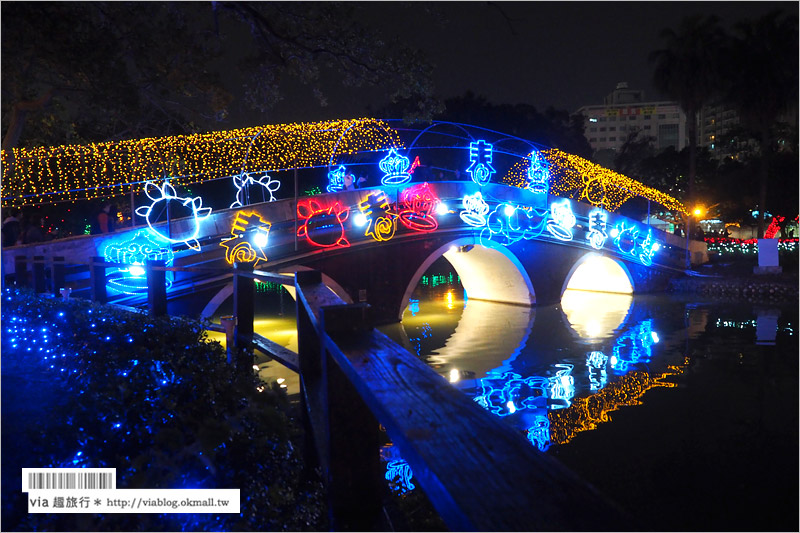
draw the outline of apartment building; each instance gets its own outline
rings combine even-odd
[[[604,99],[603,105],[592,105],[580,107],[576,112],[583,114],[585,122],[585,135],[595,154],[595,160],[600,164],[613,163],[613,159],[627,140],[631,133],[638,131],[640,136],[654,137],[654,148],[659,151],[671,146],[680,151],[689,144],[686,132],[686,116],[676,102],[663,101],[647,102],[643,91],[630,89],[626,82],[619,82],[613,92]]]

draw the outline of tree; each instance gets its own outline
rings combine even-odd
[[[666,47],[650,53],[650,59],[655,65],[653,79],[655,86],[668,97],[676,100],[687,116],[687,131],[689,139],[688,201],[693,203],[695,192],[696,160],[698,135],[697,130],[698,115],[703,105],[711,99],[717,91],[719,78],[717,65],[724,34],[720,28],[718,18],[693,16],[683,19],[677,32],[669,28],[662,30],[660,36]]]
[[[742,124],[758,142],[760,154],[758,208],[758,236],[763,237],[765,226],[770,170],[779,139],[783,138],[779,120],[798,100],[798,28],[796,19],[774,11],[754,21],[741,21],[735,27],[735,34],[729,42],[723,75],[726,89],[723,99],[737,110]],[[796,169],[796,145],[789,148],[794,152]]]
[[[349,87],[368,84],[386,87],[388,100],[406,100],[408,115],[428,117],[439,108],[433,94],[429,65],[420,53],[383,40],[376,33],[355,23],[352,5],[322,2],[306,3],[257,2],[167,3],[111,2],[13,2],[2,5],[2,79],[3,149],[19,146],[110,140],[194,132],[214,128],[227,121],[231,105],[240,101],[263,116],[281,99],[291,78],[312,86],[318,102],[324,105],[327,95],[320,81],[326,73],[334,73],[337,82]],[[246,77],[243,84],[232,80],[241,73]]]

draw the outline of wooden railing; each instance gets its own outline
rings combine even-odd
[[[226,270],[233,277],[234,317],[218,329],[227,332],[238,357],[231,361],[240,369],[249,371],[253,364],[252,349],[258,348],[299,373],[308,451],[321,466],[328,495],[330,523],[333,530],[374,530],[381,527],[382,499],[386,484],[380,462],[381,426],[412,470],[415,479],[448,527],[460,531],[613,530],[636,529],[616,506],[553,458],[539,451],[517,430],[477,405],[416,357],[371,326],[369,304],[347,304],[324,285],[318,271],[297,272],[294,278],[255,270],[248,264],[237,264]],[[297,355],[254,333],[254,280],[295,285],[298,344]],[[147,262],[148,312],[157,315],[166,313],[165,271],[180,270],[155,262]],[[66,266],[57,259],[34,258],[32,280],[36,292],[45,292],[45,264],[51,268],[51,291],[58,296]],[[95,259],[89,265],[92,299],[105,302],[105,268],[124,266]],[[20,285],[28,282],[26,267],[17,271]]]

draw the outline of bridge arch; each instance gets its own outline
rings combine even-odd
[[[233,293],[233,282],[227,282],[209,301],[200,314],[201,318],[211,318],[217,310]],[[341,285],[327,275],[322,272],[322,281],[328,288],[347,303],[353,303],[351,298],[341,286]],[[300,265],[296,265],[287,268],[281,269],[280,274],[292,274],[298,271],[307,271],[312,269],[308,267]],[[285,288],[292,298],[296,300],[296,292],[293,285],[286,285]]]
[[[635,289],[634,278],[624,262],[596,252],[589,252],[579,258],[568,272],[561,290],[562,296],[567,289],[624,294],[632,294]]]
[[[407,285],[403,299],[404,304],[400,310],[400,318],[412,293],[429,267],[442,256],[453,266],[459,276],[468,298],[473,299],[529,306],[535,303],[535,293],[531,279],[520,261],[507,247],[489,242],[488,246],[477,244],[474,237],[463,237],[448,242],[432,251],[418,267]]]

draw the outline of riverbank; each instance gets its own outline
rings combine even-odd
[[[755,274],[753,270],[758,263],[754,258],[725,262],[712,262],[695,268],[691,275],[686,275],[672,279],[668,291],[675,293],[689,293],[720,297],[741,298],[756,302],[773,302],[777,303],[797,301],[799,283],[797,262],[783,268],[780,274]]]

